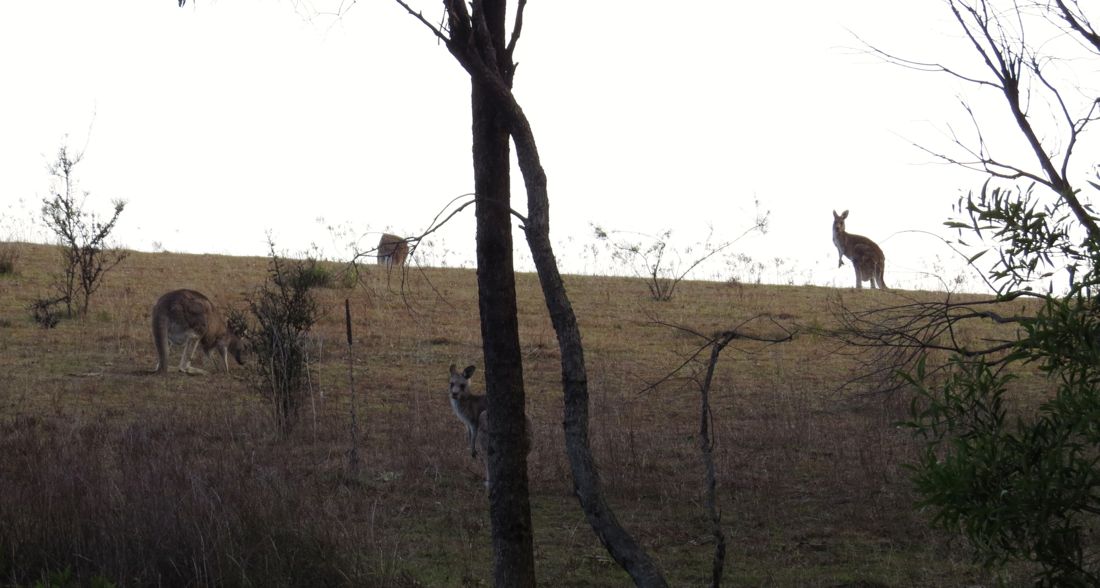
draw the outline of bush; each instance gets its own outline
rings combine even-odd
[[[311,258],[307,258],[299,267],[295,274],[294,278],[300,282],[298,286],[305,289],[316,288],[331,288],[335,280],[334,279],[332,273],[315,259]]]
[[[30,306],[32,313],[32,317],[37,325],[45,329],[49,329],[54,328],[61,320],[60,305],[64,300],[63,298],[40,298],[33,301]]]
[[[102,285],[105,274],[124,260],[129,253],[119,248],[108,246],[110,236],[125,206],[125,202],[120,200],[113,201],[113,213],[106,222],[83,208],[89,193],[85,192],[79,197],[74,171],[75,166],[80,162],[82,155],[70,155],[64,146],[59,149],[56,162],[48,167],[57,184],[52,197],[44,199],[41,212],[43,221],[56,237],[63,264],[62,275],[58,277],[56,286],[60,295],[59,300],[65,302],[67,316],[72,317],[75,304],[82,314],[87,314],[91,296]]]
[[[245,339],[256,356],[254,387],[272,402],[276,428],[281,435],[287,434],[294,425],[309,379],[308,352],[304,345],[305,337],[319,317],[318,307],[309,290],[317,283],[318,275],[315,261],[293,262],[277,257],[273,244],[267,279],[249,301],[249,307],[255,326],[245,332]],[[232,321],[240,322],[239,316]]]

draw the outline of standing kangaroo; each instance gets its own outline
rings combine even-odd
[[[409,251],[408,243],[404,238],[391,234],[386,233],[381,236],[377,250],[377,264],[389,266],[403,266]]]
[[[167,374],[168,343],[183,346],[179,371],[190,374],[202,374],[206,372],[189,364],[200,343],[207,358],[211,350],[217,348],[227,373],[229,369],[228,356],[232,354],[237,363],[243,365],[241,343],[238,337],[227,329],[227,323],[208,298],[195,290],[181,289],[168,292],[159,298],[152,310],[152,332],[158,356],[156,374]]]
[[[834,210],[833,233],[833,241],[838,251],[838,267],[843,266],[843,257],[847,256],[851,261],[855,271],[857,289],[862,289],[862,281],[870,281],[871,288],[887,289],[883,279],[885,260],[884,254],[880,247],[869,238],[859,235],[847,233],[845,229],[845,220],[850,212],[846,210],[838,215]]]
[[[450,364],[449,388],[450,404],[455,414],[465,425],[467,429],[468,442],[472,457],[477,459],[479,447],[482,452],[486,470],[485,481],[485,487],[489,486],[489,471],[486,456],[488,452],[488,439],[487,435],[488,425],[487,400],[485,396],[471,393],[469,385],[469,381],[476,369],[473,365],[468,366],[461,372],[457,371],[455,364]],[[525,452],[529,454],[531,446],[531,421],[525,417]]]

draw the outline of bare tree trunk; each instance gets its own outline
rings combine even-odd
[[[564,399],[563,422],[567,452],[574,480],[574,489],[589,523],[609,553],[631,576],[638,586],[668,586],[654,561],[621,524],[604,498],[599,473],[592,455],[588,438],[588,411],[589,397],[585,362],[580,330],[557,265],[549,236],[549,203],[546,177],[530,125],[504,78],[491,75],[484,83],[495,92],[515,146],[528,197],[528,215],[525,230],[552,323],[557,334],[561,356]]]
[[[558,338],[561,353],[566,449],[570,461],[576,495],[592,528],[609,553],[639,586],[663,587],[668,585],[656,564],[619,522],[603,496],[599,474],[592,455],[588,438],[588,394],[586,370],[580,331],[556,263],[549,237],[549,203],[546,179],[530,124],[511,91],[511,73],[515,71],[508,52],[501,51],[478,34],[483,30],[476,8],[488,2],[475,3],[473,17],[467,16],[465,2],[450,0],[446,2],[451,16],[452,37],[447,44],[450,51],[470,74],[475,83],[490,95],[499,110],[497,114],[504,123],[516,146],[518,160],[528,196],[528,217],[525,229],[550,316]],[[513,39],[518,38],[518,28],[513,34]]]
[[[588,438],[588,393],[586,368],[580,330],[556,262],[549,236],[549,204],[546,175],[542,167],[534,137],[526,117],[509,92],[509,110],[511,135],[516,145],[518,160],[528,195],[528,214],[526,234],[550,316],[558,338],[561,355],[564,398],[564,427],[567,452],[574,480],[574,490],[593,530],[612,556],[631,576],[637,586],[668,586],[655,562],[621,524],[604,498],[599,473],[592,455]]]
[[[721,584],[724,568],[726,552],[726,539],[721,526],[721,514],[717,504],[717,484],[716,471],[713,455],[714,443],[710,433],[710,428],[713,418],[710,406],[710,393],[714,372],[721,352],[736,336],[736,332],[730,330],[713,341],[704,382],[701,388],[700,435],[700,448],[705,470],[705,505],[711,521],[711,530],[715,543],[714,555],[712,561],[712,577],[711,586],[718,588]]]
[[[489,436],[488,460],[490,485],[489,492],[494,584],[499,587],[535,587],[534,560],[527,473],[525,407],[522,361],[519,341],[510,208],[510,154],[508,130],[499,116],[497,101],[476,79],[472,79],[472,127],[476,201],[478,286],[488,408]],[[492,0],[482,3],[494,47],[503,48],[506,0]]]
[[[549,204],[546,181],[530,124],[511,91],[511,83],[515,68],[511,54],[520,35],[525,0],[518,0],[515,25],[508,46],[504,48],[502,28],[496,23],[502,22],[507,0],[472,0],[469,11],[466,0],[444,0],[448,23],[447,33],[436,27],[402,0],[395,0],[445,42],[449,51],[470,75],[476,92],[481,92],[496,110],[496,119],[514,141],[528,197],[528,217],[525,227],[526,234],[561,351],[566,449],[570,460],[576,494],[592,528],[609,553],[639,586],[665,587],[667,583],[649,555],[621,525],[604,499],[599,476],[588,442],[588,395],[586,370],[579,328],[557,266],[549,237]],[[479,202],[490,202],[478,187]],[[479,244],[479,281],[482,270]]]

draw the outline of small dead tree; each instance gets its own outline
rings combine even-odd
[[[712,560],[711,586],[715,588],[721,585],[726,559],[726,539],[721,522],[721,512],[717,499],[717,475],[713,456],[716,440],[712,432],[714,420],[710,402],[714,375],[722,352],[736,339],[774,344],[793,340],[794,332],[778,324],[773,318],[768,320],[783,333],[769,336],[748,333],[744,329],[762,317],[756,316],[745,321],[732,329],[708,335],[682,325],[672,325],[655,319],[655,323],[689,334],[703,342],[687,355],[684,362],[656,382],[646,387],[645,391],[651,391],[661,384],[672,379],[685,370],[692,370],[691,378],[699,388],[700,398],[700,423],[699,427],[700,453],[704,468],[705,506],[710,523],[710,531],[714,539],[714,552]],[[702,380],[697,379],[700,371],[704,373]]]
[[[593,224],[593,230],[597,240],[605,244],[610,250],[612,259],[630,270],[636,276],[644,279],[652,299],[656,301],[668,301],[672,299],[680,282],[699,266],[711,258],[721,253],[750,233],[758,231],[762,234],[767,234],[770,211],[760,213],[758,208],[758,213],[751,226],[731,241],[713,242],[713,228],[703,240],[681,251],[671,246],[672,230],[668,229],[658,235],[639,235],[635,238],[625,237],[621,231],[610,231]],[[619,238],[612,237],[619,234]]]
[[[44,223],[56,236],[63,264],[62,273],[57,282],[58,301],[65,303],[68,317],[73,317],[75,307],[83,316],[87,313],[91,297],[102,284],[104,275],[127,257],[127,251],[108,245],[108,240],[126,204],[122,199],[113,201],[113,213],[105,221],[85,210],[84,205],[89,194],[86,190],[79,196],[74,171],[75,166],[82,160],[82,154],[73,155],[62,145],[55,161],[47,167],[56,183],[53,196],[44,200],[41,212]]]

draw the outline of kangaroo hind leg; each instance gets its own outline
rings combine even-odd
[[[206,372],[199,368],[192,366],[191,362],[200,342],[198,337],[188,337],[183,346],[183,352],[181,355],[180,371],[189,374],[205,374]]]

